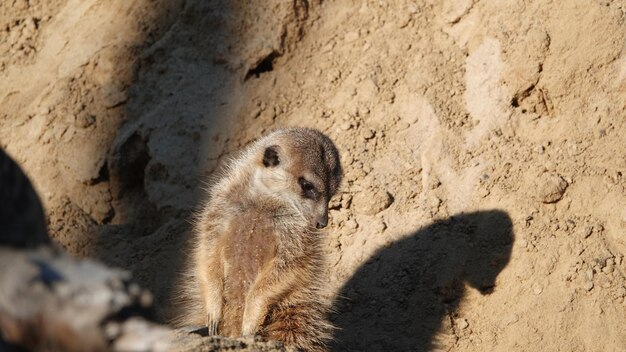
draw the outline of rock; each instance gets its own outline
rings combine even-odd
[[[75,116],[75,125],[76,127],[84,129],[90,127],[95,124],[97,118],[93,115],[85,112],[81,112]]]
[[[142,350],[165,351],[171,349],[169,328],[160,327],[143,319],[149,312],[142,289],[131,289],[130,275],[123,271],[108,268],[94,261],[74,259],[52,248],[42,248],[35,250],[18,250],[0,247],[0,267],[11,267],[11,270],[0,271],[0,309],[2,316],[0,327],[7,342],[38,351],[45,346],[54,346],[63,351],[105,350],[111,341],[115,347],[116,340],[123,337],[125,341],[135,341],[131,344],[123,343],[123,348],[113,350]],[[149,346],[149,349],[134,349],[129,346]],[[130,316],[136,317],[133,323],[126,324]],[[108,323],[115,324],[107,328]],[[119,321],[122,326],[115,326]]]
[[[439,207],[442,203],[443,202],[440,198],[436,196],[432,196],[429,200],[429,204],[432,209],[438,209]]]
[[[381,234],[387,229],[387,225],[383,219],[378,219],[378,220],[374,222],[371,226],[372,233],[377,234]]]
[[[344,223],[344,225],[347,229],[352,230],[354,230],[358,228],[358,224],[355,219],[350,219]]]
[[[587,291],[591,291],[593,289],[594,285],[592,281],[587,281],[583,284],[583,288]]]
[[[541,284],[537,283],[536,283],[532,285],[533,292],[536,296],[537,295],[541,294],[543,292],[543,288]]]
[[[602,275],[599,275],[597,280],[598,286],[605,289],[610,288],[612,283],[610,277],[604,274],[600,274]]]
[[[356,194],[353,199],[355,211],[360,214],[369,215],[374,215],[388,208],[393,203],[394,199],[392,195],[388,192],[380,189],[375,189],[371,191],[362,191]]]
[[[515,313],[512,313],[504,318],[503,323],[508,326],[516,323],[519,321],[519,315]]]
[[[343,194],[341,197],[341,207],[344,209],[349,209],[351,205],[353,197],[351,194]]]
[[[470,0],[458,0],[456,1],[447,1],[443,2],[443,19],[448,23],[457,23],[461,18],[467,14],[474,4],[474,2]]]
[[[175,336],[173,341],[175,345],[174,351],[182,352],[185,351],[246,351],[265,352],[284,351],[286,350],[280,342],[272,341],[263,341],[258,338],[244,338],[236,339],[219,336],[205,336],[206,328],[200,328],[194,327],[192,328],[183,328],[175,331]]]
[[[154,323],[147,318],[152,302],[149,293],[130,281],[130,276],[127,272],[108,268],[94,261],[74,259],[57,250],[48,247],[35,250],[21,250],[0,246],[0,267],[5,268],[11,266],[11,270],[0,271],[0,329],[1,333],[0,350],[48,350],[49,346],[59,351],[148,351],[152,352],[171,351],[275,351],[284,351],[282,344],[275,341],[262,341],[258,338],[236,339],[214,336],[201,336],[202,328],[174,330],[167,326]]]
[[[174,335],[172,329],[152,323],[140,318],[131,318],[122,324],[120,333],[113,342],[113,351],[149,351],[153,352],[168,351],[172,349],[173,345],[171,342]]]
[[[585,280],[588,281],[592,281],[594,276],[593,270],[591,269],[587,269],[584,273]]]
[[[375,135],[375,131],[371,129],[364,129],[361,133],[361,137],[365,140],[369,140],[373,138]]]
[[[555,203],[562,199],[568,184],[561,176],[554,174],[545,173],[539,177],[535,183],[536,189],[536,194],[538,199],[542,202],[547,204],[551,203]]]
[[[461,319],[455,319],[455,324],[461,329],[463,330],[467,328],[468,328],[469,324],[466,319],[459,318]]]
[[[591,226],[585,226],[582,230],[582,237],[586,239],[587,238],[593,233],[593,227]]]

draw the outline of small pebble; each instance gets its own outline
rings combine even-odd
[[[95,116],[88,114],[80,114],[76,116],[75,117],[75,123],[76,127],[83,128],[87,128],[93,125],[96,121]]]
[[[463,330],[467,328],[469,325],[469,324],[466,319],[456,319],[456,321],[455,322],[458,327]]]
[[[542,293],[543,292],[543,288],[541,284],[537,283],[533,284],[533,293],[536,295],[538,295]]]
[[[376,189],[368,193],[362,192],[356,194],[353,199],[355,211],[358,213],[368,215],[373,215],[378,213],[383,210],[387,209],[393,203],[394,197],[388,192],[380,189]]]
[[[372,230],[374,234],[382,234],[387,228],[387,226],[385,222],[381,219],[379,219],[379,220],[373,223],[373,225]]]
[[[504,320],[505,325],[510,325],[515,323],[519,321],[519,315],[515,313],[512,314],[507,316]]]
[[[610,278],[606,275],[600,275],[598,279],[598,286],[607,289],[605,288],[610,288],[612,283],[611,282]]]
[[[397,27],[399,28],[403,28],[407,27],[411,19],[411,17],[410,13],[404,13],[398,18],[397,23]]]
[[[537,197],[544,203],[548,204],[557,202],[562,199],[568,184],[561,176],[554,174],[544,174],[539,177],[536,183]]]
[[[594,286],[593,282],[589,281],[588,281],[584,283],[583,287],[586,291],[590,291],[592,290]]]
[[[39,114],[42,115],[46,115],[50,113],[50,108],[44,106],[39,109]]]
[[[435,196],[431,198],[429,202],[431,207],[434,208],[438,208],[442,201],[441,199]]]
[[[366,140],[372,139],[375,135],[375,134],[374,130],[370,129],[366,129],[361,133],[361,137]]]
[[[349,229],[352,230],[354,230],[358,228],[358,224],[355,219],[350,219],[344,223],[344,226]]]

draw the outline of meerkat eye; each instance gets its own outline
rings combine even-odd
[[[298,178],[298,182],[303,192],[305,197],[310,198],[315,198],[316,196],[316,191],[314,185],[302,177]]]

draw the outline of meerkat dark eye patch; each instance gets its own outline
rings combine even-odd
[[[305,197],[314,199],[317,195],[317,192],[313,184],[302,177],[298,178],[298,182],[302,190]]]
[[[270,146],[265,149],[263,160],[263,165],[266,167],[273,167],[279,165],[280,161],[279,156],[277,150],[277,146]]]

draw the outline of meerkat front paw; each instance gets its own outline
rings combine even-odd
[[[259,328],[261,324],[264,317],[264,298],[257,296],[255,297],[247,297],[243,315],[241,330],[241,335],[244,337],[254,336]]]
[[[241,332],[241,336],[245,338],[253,338],[256,334],[256,326],[255,326],[251,324],[243,324]]]
[[[241,338],[245,340],[254,341],[257,335],[255,334],[243,334],[242,333]]]
[[[257,334],[260,327],[260,323],[255,319],[253,319],[243,320],[242,325],[241,332],[241,336],[245,338],[254,338]]]
[[[207,317],[207,321],[206,326],[207,324],[208,334],[209,336],[218,335],[219,325],[219,319],[218,317],[214,317],[210,314],[208,314]]]

